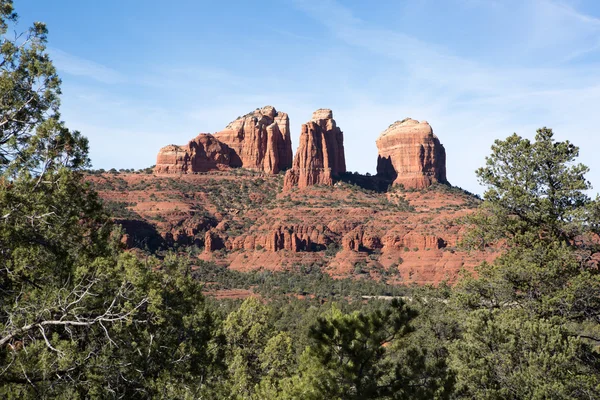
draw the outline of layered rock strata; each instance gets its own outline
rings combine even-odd
[[[234,237],[229,236],[227,232],[222,230],[214,229],[206,233],[205,240],[205,251],[208,253],[221,249],[225,249],[228,251],[237,251],[244,250],[248,251],[261,250],[269,252],[274,252],[285,250],[292,252],[307,252],[321,250],[325,249],[326,245],[332,242],[331,236],[333,234],[322,227],[324,226],[283,225],[277,226],[257,232],[250,232]]]
[[[227,125],[226,129],[215,134],[215,138],[226,144],[232,149],[234,154],[231,161],[231,166],[260,170],[270,173],[277,173],[290,168],[292,164],[292,150],[288,114],[281,112],[277,112],[273,106],[266,106],[239,118]]]
[[[397,281],[407,283],[436,283],[446,280],[453,283],[462,269],[470,269],[485,260],[489,261],[502,252],[489,250],[467,253],[456,247],[467,229],[459,222],[479,205],[478,200],[458,191],[448,190],[444,185],[424,191],[382,192],[357,189],[350,185],[339,185],[334,191],[314,186],[280,195],[283,177],[279,175],[236,174],[232,171],[216,174],[192,174],[152,176],[123,173],[119,174],[89,175],[88,179],[98,185],[100,196],[106,201],[128,204],[128,213],[118,220],[128,235],[123,242],[130,247],[160,249],[174,244],[193,245],[204,249],[198,258],[245,271],[263,268],[276,271],[292,269],[299,265],[321,265],[322,271],[337,277],[378,277],[379,271],[398,270]],[[112,180],[119,184],[105,185]]]
[[[437,182],[446,184],[446,155],[445,150],[429,124],[425,121],[421,122],[408,118],[402,121],[397,121],[382,133],[376,142],[379,156],[377,166],[377,172],[379,176],[392,180],[394,185],[402,185],[408,189],[423,189]]]
[[[221,169],[229,167],[231,160],[231,149],[225,144],[216,139],[213,135],[207,134],[201,134],[184,146],[170,145],[162,148],[159,152],[156,163],[155,172],[160,174],[204,172]]]
[[[346,172],[343,138],[343,133],[336,125],[332,111],[328,109],[321,109],[314,112],[310,121],[302,125],[298,149],[294,158],[292,168],[286,174],[284,182],[284,190],[289,190],[294,187],[304,188],[315,184],[332,185],[334,180],[339,174]]]
[[[225,129],[212,135],[208,134],[201,134],[184,146],[170,145],[160,149],[157,160],[155,172],[159,174],[204,172],[222,169],[243,167],[275,174],[282,170],[289,169],[292,164],[292,156],[291,141],[288,114],[281,112],[277,112],[274,107],[266,106],[237,119],[229,124]]]
[[[209,253],[223,249],[230,251],[248,251],[263,250],[267,252],[277,252],[283,250],[294,252],[306,252],[323,251],[330,243],[338,243],[343,250],[358,252],[371,252],[379,249],[392,250],[401,250],[405,248],[422,250],[429,249],[438,250],[447,247],[449,242],[453,245],[457,244],[459,239],[456,232],[447,233],[444,239],[435,235],[430,235],[415,231],[407,227],[396,227],[388,231],[375,231],[362,224],[350,230],[344,229],[335,233],[328,225],[285,225],[275,226],[269,229],[254,230],[235,237],[229,235],[228,231],[214,228],[205,233],[205,252]]]

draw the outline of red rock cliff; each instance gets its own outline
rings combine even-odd
[[[215,134],[216,138],[233,149],[234,154],[231,161],[231,167],[241,167],[260,170],[271,173],[277,173],[282,170],[289,169],[292,163],[292,153],[288,114],[281,112],[277,112],[274,107],[266,106],[237,119],[229,124],[224,130]]]
[[[184,146],[171,145],[161,148],[158,154],[155,172],[160,174],[169,173],[182,173],[205,172],[212,170],[228,168],[230,161],[231,149],[226,145],[217,140],[213,135],[207,134],[200,134]]]
[[[266,106],[237,119],[229,124],[226,129],[213,135],[207,134],[201,134],[184,146],[170,145],[161,149],[157,157],[155,172],[159,174],[204,172],[232,167],[241,167],[263,171],[275,174],[282,170],[291,168],[292,162],[292,153],[288,114],[281,112],[277,112],[274,107]]]
[[[406,188],[423,189],[437,182],[446,183],[446,156],[444,147],[433,133],[431,126],[425,121],[421,122],[408,118],[402,121],[398,121],[385,130],[376,141],[379,155],[377,169],[378,175],[391,179],[394,185],[401,184]]]
[[[342,131],[337,127],[331,109],[321,109],[314,112],[311,121],[302,125],[298,149],[295,156],[292,168],[286,174],[284,184],[284,191],[296,186],[302,188],[312,185],[319,184],[332,185],[335,177],[346,170]]]

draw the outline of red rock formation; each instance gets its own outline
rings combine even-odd
[[[393,185],[402,184],[406,188],[423,189],[436,182],[446,183],[446,156],[444,148],[430,126],[426,121],[420,122],[409,118],[402,121],[398,121],[385,130],[376,141],[379,155],[377,169],[378,175],[393,180]]]
[[[348,185],[342,185],[334,190],[312,187],[282,195],[278,193],[284,178],[279,175],[257,177],[250,174],[237,174],[225,171],[219,174],[183,174],[179,177],[141,174],[90,175],[86,178],[99,185],[99,195],[107,201],[129,203],[128,209],[139,216],[139,220],[117,220],[131,239],[123,239],[127,246],[147,246],[151,249],[174,243],[206,247],[198,258],[245,271],[260,269],[283,270],[299,265],[323,264],[323,271],[336,277],[356,277],[356,264],[365,265],[364,270],[376,275],[380,269],[397,268],[404,283],[438,283],[444,280],[455,282],[462,268],[471,269],[485,260],[490,261],[501,253],[500,248],[465,253],[457,247],[467,228],[458,222],[479,204],[473,197],[441,187],[428,190],[403,192],[402,197],[411,207],[392,207],[399,192],[358,191]],[[118,180],[120,185],[104,185],[105,181]],[[128,185],[126,190],[119,189],[124,182]]]
[[[224,238],[225,247],[230,251],[245,250],[263,250],[271,252],[276,252],[282,250],[287,250],[293,252],[313,251],[316,249],[325,249],[328,244],[332,242],[332,238],[333,234],[323,225],[314,226],[298,225],[292,225],[286,226],[281,225],[258,231],[249,232],[233,238]]]
[[[333,185],[333,179],[346,170],[342,131],[337,127],[331,109],[321,109],[314,112],[311,121],[302,125],[298,149],[295,156],[292,168],[286,174],[284,184],[284,190],[289,190],[295,186],[302,188],[312,185],[318,184]]]
[[[223,240],[219,234],[214,230],[208,230],[205,235],[205,252],[210,253],[220,249],[224,248]]]
[[[216,138],[233,149],[234,155],[231,161],[231,167],[241,167],[260,170],[271,173],[277,173],[281,170],[290,169],[292,162],[292,153],[288,114],[281,112],[277,112],[274,107],[266,106],[237,119],[229,124],[224,130],[215,134]]]
[[[383,247],[381,240],[378,235],[370,231],[365,231],[364,226],[359,226],[346,234],[342,239],[342,248],[345,250],[358,252],[361,251],[372,251]]]
[[[189,169],[189,153],[187,150],[187,146],[169,145],[160,149],[157,158],[155,169],[155,173],[163,174],[168,173],[187,173]]]
[[[241,167],[259,170],[275,174],[282,170],[290,168],[292,163],[292,153],[288,114],[281,112],[277,112],[272,106],[266,106],[237,119],[229,124],[226,129],[213,135],[207,134],[201,134],[184,146],[170,145],[163,148],[159,151],[155,171],[158,174],[205,172],[232,167]]]
[[[403,232],[392,231],[384,234],[382,238],[374,232],[367,230],[362,226],[359,226],[346,234],[342,239],[342,247],[344,250],[357,252],[364,251],[371,251],[384,248],[387,251],[408,249],[412,250],[416,249],[421,250],[433,249],[437,250],[445,248],[448,244],[445,240],[437,236],[428,235],[418,232],[407,230]]]
[[[287,113],[281,112],[277,112],[274,119],[274,122],[278,128],[281,138],[280,140],[277,140],[277,150],[279,157],[279,170],[285,170],[291,168],[293,160],[293,156],[291,142],[291,137],[289,123],[289,117]]]
[[[231,148],[217,140],[213,135],[207,134],[201,134],[184,146],[171,145],[161,148],[158,154],[155,170],[156,173],[182,173],[205,172],[212,170],[227,168],[230,163]]]

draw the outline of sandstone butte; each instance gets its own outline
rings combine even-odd
[[[175,244],[198,246],[205,249],[198,258],[219,263],[238,270],[266,269],[283,270],[298,265],[316,265],[335,277],[378,278],[378,270],[398,269],[397,282],[424,284],[455,281],[462,268],[471,269],[485,260],[496,258],[497,250],[492,248],[466,253],[457,246],[463,234],[463,225],[457,221],[474,210],[480,199],[446,183],[445,151],[428,123],[408,119],[392,124],[377,140],[379,155],[377,176],[342,174],[346,171],[342,131],[337,127],[330,109],[317,110],[308,123],[302,125],[298,149],[292,164],[288,116],[270,107],[264,107],[234,121],[223,131],[213,135],[201,134],[185,146],[167,146],[159,152],[155,174],[90,175],[89,179],[105,201],[114,203],[113,209],[125,208],[116,217],[127,233],[125,240],[129,247],[165,248]],[[284,178],[281,174],[267,174],[290,166]],[[386,190],[391,182],[397,186]],[[207,171],[207,174],[187,174]],[[295,186],[304,190],[289,190]]]
[[[284,191],[288,191],[294,187],[305,188],[312,185],[322,184],[331,186],[339,175],[346,172],[345,158],[343,140],[343,134],[333,118],[333,112],[329,109],[320,109],[314,112],[310,121],[302,125],[298,148],[291,169],[286,172],[284,183]]]
[[[377,174],[392,181],[394,185],[402,185],[407,189],[423,189],[435,183],[447,183],[446,174],[446,155],[445,150],[429,124],[425,121],[421,122],[408,118],[393,124],[380,135],[376,142],[378,153]]]
[[[212,135],[203,133],[194,138],[186,146],[171,145],[161,148],[158,154],[155,170],[156,174],[176,174],[214,171],[241,167],[273,174],[291,167],[292,161],[291,141],[288,114],[276,111],[273,106],[265,106],[235,120],[227,125],[225,129]]]

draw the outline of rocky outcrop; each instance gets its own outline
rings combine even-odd
[[[340,174],[346,172],[346,168],[343,141],[343,133],[336,125],[332,111],[328,109],[321,109],[314,112],[311,120],[302,126],[298,149],[294,158],[292,168],[286,174],[284,182],[284,190],[289,190],[294,187],[304,188],[315,184],[333,185],[334,179]]]
[[[376,231],[369,227],[362,225],[358,225],[352,229],[344,229],[337,234],[324,225],[300,225],[285,225],[275,226],[270,229],[250,232],[231,238],[226,231],[219,230],[219,228],[209,230],[205,237],[205,251],[209,253],[222,249],[229,251],[250,251],[263,250],[269,252],[277,252],[281,250],[286,250],[292,252],[312,252],[323,251],[330,243],[338,243],[343,250],[355,252],[371,252],[379,250],[392,251],[401,251],[405,250],[416,251],[438,250],[448,247],[448,240],[455,246],[459,240],[456,232],[446,233],[446,239],[409,228],[396,226],[389,231]]]
[[[205,237],[204,246],[205,244],[205,252],[210,253],[224,248],[223,238],[219,234],[219,233],[214,230],[210,230],[206,232]]]
[[[394,185],[400,184],[409,189],[423,189],[437,182],[446,183],[446,156],[444,147],[433,133],[431,126],[425,121],[420,122],[409,118],[393,124],[380,135],[376,142],[379,154],[377,168],[378,176],[392,180]]]
[[[332,242],[335,235],[323,225],[312,226],[302,225],[282,225],[278,226],[274,226],[269,229],[250,232],[234,237],[227,237],[226,234],[222,234],[221,239],[226,249],[230,251],[249,250],[264,250],[270,252],[276,252],[282,250],[287,250],[293,252],[307,252],[324,250],[328,244]]]
[[[231,149],[226,145],[217,140],[213,135],[207,134],[201,134],[184,146],[171,145],[161,148],[157,157],[157,161],[155,169],[155,173],[182,173],[205,172],[212,170],[223,169],[229,167],[231,158]]]
[[[388,232],[382,239],[382,243],[385,249],[397,249],[424,250],[433,249],[437,250],[447,247],[447,243],[444,239],[434,235],[429,235],[422,232],[408,231],[409,232],[399,234],[396,232]],[[448,236],[454,236],[449,234]]]
[[[158,153],[155,173],[160,174],[205,172],[224,169],[231,167],[236,168],[241,167],[258,170],[275,174],[282,170],[289,169],[292,164],[292,154],[289,124],[289,116],[285,113],[276,111],[274,107],[266,106],[237,119],[229,124],[225,129],[212,135],[208,134],[201,134],[184,146],[170,145],[163,148]]]
[[[231,161],[231,167],[241,167],[260,170],[270,173],[277,173],[282,170],[289,169],[292,163],[292,156],[291,141],[288,114],[281,112],[277,112],[274,107],[266,106],[237,119],[229,124],[224,130],[215,134],[216,138],[230,147],[234,154]]]
[[[381,240],[377,234],[369,231],[365,231],[364,227],[359,226],[346,234],[342,239],[342,249],[357,252],[362,251],[373,251],[382,248]]]
[[[100,196],[107,201],[127,204],[127,219],[116,220],[129,236],[122,239],[126,246],[161,250],[176,243],[205,249],[194,253],[200,260],[211,261],[241,271],[263,269],[276,271],[293,270],[299,265],[309,266],[318,265],[322,271],[335,277],[367,277],[366,272],[378,280],[380,271],[399,271],[393,281],[407,283],[438,283],[442,281],[455,282],[463,268],[469,270],[485,260],[489,261],[502,252],[493,250],[494,246],[484,251],[463,252],[458,246],[466,231],[460,221],[475,210],[479,202],[465,193],[449,190],[444,186],[425,191],[386,192],[357,190],[351,185],[340,185],[333,190],[293,190],[282,196],[279,192],[283,177],[279,175],[239,174],[232,170],[216,174],[185,174],[181,176],[132,174],[91,174],[86,178],[98,185]],[[407,206],[394,207],[399,196]]]
[[[359,226],[354,229],[343,236],[342,241],[342,249],[350,251],[359,252],[364,251],[368,252],[383,248],[388,251],[408,249],[413,250],[427,250],[431,249],[438,250],[446,247],[448,242],[437,236],[424,234],[421,232],[416,232],[411,230],[407,230],[403,232],[397,232],[397,227],[392,231],[386,233],[381,236],[375,232],[366,229],[362,226]]]

